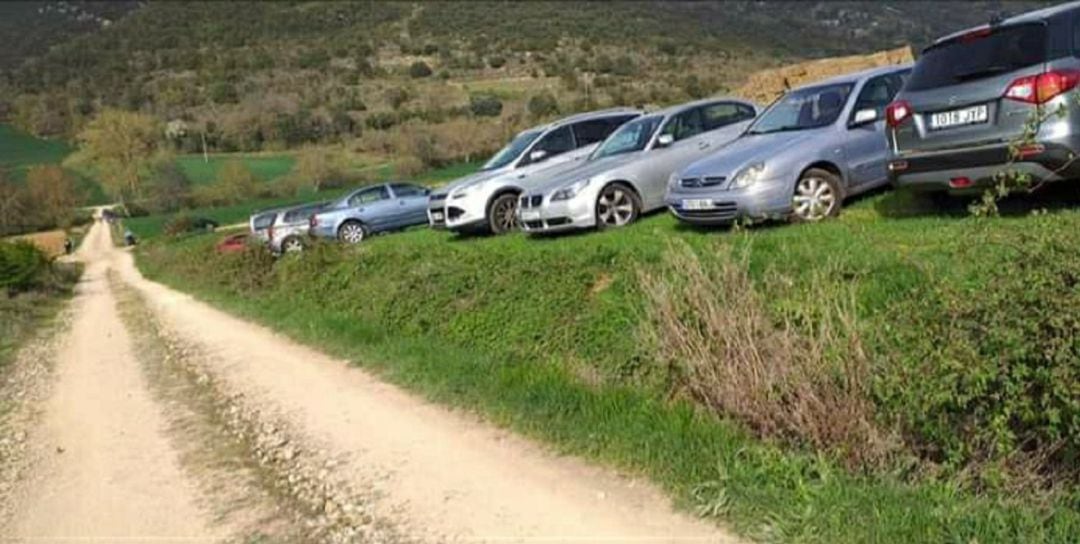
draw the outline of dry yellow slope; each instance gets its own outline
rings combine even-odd
[[[897,49],[882,51],[872,54],[822,59],[756,72],[750,75],[744,85],[735,91],[736,95],[752,100],[763,105],[769,104],[787,90],[817,81],[848,73],[880,66],[895,65],[912,62],[914,58],[910,47],[905,46]]]

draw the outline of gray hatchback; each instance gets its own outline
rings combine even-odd
[[[928,47],[916,64],[909,81],[886,111],[890,159],[888,166],[893,184],[902,187],[958,194],[978,192],[995,183],[995,176],[1008,169],[1029,175],[1034,182],[1080,177],[1080,162],[1072,159],[1080,150],[1080,104],[1075,93],[1080,77],[1080,3],[1070,3],[1005,19],[943,37]],[[1032,123],[1040,116],[1045,116],[1044,121]]]

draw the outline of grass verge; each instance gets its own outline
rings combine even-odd
[[[993,542],[997,541],[1068,542],[1080,529],[1075,487],[1048,493],[969,485],[947,463],[901,456],[869,469],[848,470],[829,452],[756,435],[739,414],[714,414],[672,387],[675,378],[643,336],[649,309],[640,274],[670,264],[664,252],[673,240],[683,243],[709,267],[720,252],[746,251],[745,272],[773,325],[789,323],[795,332],[814,331],[816,283],[830,281],[850,293],[867,359],[879,422],[885,426],[917,431],[919,405],[933,418],[941,408],[896,391],[935,392],[903,378],[911,359],[934,361],[942,368],[962,368],[987,356],[977,352],[950,355],[924,351],[934,338],[915,343],[909,336],[966,307],[941,306],[955,297],[981,307],[1016,310],[993,288],[1023,256],[1016,247],[1043,248],[1051,256],[1080,224],[1080,214],[1065,200],[1021,202],[1006,218],[988,223],[920,209],[900,195],[879,195],[856,202],[839,221],[815,225],[759,227],[746,234],[686,229],[661,214],[622,230],[554,238],[461,238],[424,229],[372,239],[360,248],[328,246],[274,264],[253,255],[214,255],[211,236],[141,247],[137,261],[146,275],[352,361],[432,400],[472,410],[501,425],[546,442],[561,451],[581,455],[651,479],[668,489],[682,506],[724,520],[742,533],[763,540],[829,542]],[[995,330],[990,319],[951,339],[963,346]],[[1061,261],[1062,270],[1047,265],[1038,284],[1067,289],[1054,282],[1070,261]],[[1048,291],[1031,291],[1014,298],[1046,299]],[[1046,205],[1053,213],[1026,213]],[[944,376],[932,385],[952,386]]]

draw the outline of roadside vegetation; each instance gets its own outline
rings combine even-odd
[[[28,242],[12,242],[0,241],[0,372],[9,364],[22,343],[32,336],[41,325],[54,316],[61,306],[62,301],[69,297],[81,271],[80,265],[60,263],[52,259],[36,246]]]
[[[1080,225],[1076,186],[1060,185],[1048,193],[1000,202],[1001,219],[970,218],[962,203],[945,210],[905,194],[875,195],[853,205],[837,222],[717,232],[684,228],[667,216],[652,217],[626,229],[554,238],[460,238],[426,229],[370,240],[359,248],[322,244],[300,256],[274,260],[260,252],[217,256],[212,236],[150,242],[137,255],[143,273],[349,359],[433,400],[470,408],[502,425],[549,442],[558,450],[588,456],[663,483],[684,506],[733,524],[745,534],[767,540],[846,541],[1068,541],[1080,528],[1075,499],[1080,488],[1074,460],[1080,444],[1080,397],[1075,362],[1080,359],[1080,294],[1074,277],[1079,265],[1068,234]]]

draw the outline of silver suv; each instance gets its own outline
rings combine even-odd
[[[526,130],[515,136],[509,144],[493,156],[477,173],[457,180],[431,194],[427,218],[432,227],[461,231],[483,231],[498,234],[517,228],[516,208],[519,195],[530,188],[533,181],[589,155],[597,145],[622,124],[639,116],[641,112],[631,109],[614,109],[576,115]]]
[[[277,210],[273,212],[273,217],[265,231],[265,239],[272,253],[290,253],[302,251],[309,231],[309,223],[311,216],[322,210],[327,206],[328,202],[320,202],[300,205]]]
[[[1073,155],[1080,152],[1080,108],[1075,90],[1080,79],[1080,3],[1071,3],[1013,17],[946,36],[930,45],[919,59],[906,86],[887,109],[890,177],[895,186],[957,194],[978,192],[995,183],[995,178],[1013,160],[1011,169],[1030,175],[1034,181],[1052,181],[1080,176],[1080,162],[1073,162]],[[1041,114],[1046,116],[1029,139],[1025,127]]]

